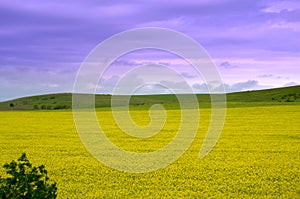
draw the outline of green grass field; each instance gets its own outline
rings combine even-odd
[[[0,149],[1,153],[0,160],[1,165],[19,157],[22,152],[26,152],[30,161],[35,165],[44,164],[49,173],[50,180],[57,182],[58,190],[58,198],[204,198],[300,198],[300,104],[297,99],[293,102],[278,102],[269,98],[291,95],[291,90],[270,91],[260,91],[259,100],[249,100],[248,92],[228,95],[229,99],[226,120],[221,136],[212,152],[202,159],[199,158],[199,152],[210,121],[210,108],[201,108],[198,133],[192,145],[178,160],[163,169],[148,173],[134,174],[117,171],[104,165],[91,156],[82,143],[76,131],[71,110],[26,110],[0,111]],[[180,111],[177,106],[164,103],[167,107],[168,118],[165,126],[159,134],[149,139],[134,138],[122,133],[114,121],[109,107],[97,108],[98,120],[109,139],[118,146],[126,150],[136,152],[145,152],[157,150],[167,144],[174,136],[178,128],[180,120]],[[140,125],[145,125],[150,121],[145,103],[143,108],[139,105],[131,105],[131,115],[134,121]],[[139,98],[154,100],[155,96],[144,96]],[[233,95],[242,99],[240,101],[230,100]],[[299,87],[294,87],[292,93],[299,93]],[[0,168],[0,175],[5,176],[5,170]],[[167,96],[163,99],[169,98],[173,100],[172,96]]]
[[[0,110],[27,110],[42,109],[46,110],[61,109],[71,109],[72,105],[72,93],[62,93],[60,94],[50,94],[20,98],[3,102],[0,102]],[[227,101],[230,102],[266,102],[274,104],[283,104],[287,103],[300,102],[300,86],[291,86],[293,87],[278,88],[265,90],[253,91],[240,92],[236,93],[231,93],[227,94]],[[178,108],[178,103],[177,99],[175,95],[142,95],[140,96],[132,96],[130,101],[130,105],[135,106],[143,107],[147,108],[151,105],[159,103],[167,106],[167,108]],[[110,106],[111,95],[103,95],[97,94],[95,97],[95,105],[97,108],[106,107]],[[209,107],[208,103],[210,100],[210,96],[207,94],[197,94],[198,102],[199,100],[200,107]],[[244,104],[241,106],[252,106],[253,104]],[[235,103],[234,107],[238,105]]]

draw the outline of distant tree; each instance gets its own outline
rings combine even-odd
[[[9,106],[11,108],[15,107],[15,104],[14,103],[10,103]]]
[[[60,109],[61,109],[61,105],[56,105],[54,108],[55,110]]]
[[[36,110],[40,109],[38,108],[40,107],[36,104],[32,107]]]
[[[43,165],[34,168],[27,158],[25,153],[23,153],[16,163],[14,160],[13,162],[4,164],[3,168],[5,168],[7,173],[11,177],[3,178],[0,177],[0,198],[5,199],[21,199],[25,198],[44,199],[52,199],[57,197],[56,191],[57,191],[56,183],[50,184],[48,182],[49,179],[47,175],[47,171]]]
[[[57,109],[55,110],[62,109],[68,109],[71,107],[67,105],[57,105],[52,109]]]
[[[295,100],[295,98],[293,97],[289,98],[285,101],[288,102],[294,102]]]

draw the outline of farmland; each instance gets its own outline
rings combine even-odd
[[[44,164],[49,172],[50,179],[58,183],[58,198],[73,198],[126,197],[141,198],[150,197],[154,198],[161,197],[215,197],[252,198],[263,197],[280,198],[300,198],[300,133],[299,129],[300,103],[275,104],[247,102],[250,103],[242,108],[240,104],[230,103],[227,112],[227,117],[222,134],[217,144],[211,153],[203,159],[199,159],[199,150],[209,124],[210,108],[201,108],[201,118],[197,136],[190,148],[174,163],[162,169],[151,173],[135,174],[127,173],[114,170],[97,161],[88,153],[78,137],[70,110],[4,111],[0,112],[1,127],[0,132],[0,149],[1,153],[0,162],[3,164],[17,158],[22,152],[26,152],[33,164]],[[168,118],[166,125],[159,134],[149,139],[140,139],[127,136],[119,130],[113,120],[109,108],[98,108],[97,113],[100,124],[112,142],[128,151],[142,152],[155,150],[162,147],[172,139],[178,127],[180,111],[175,109],[167,110]],[[149,119],[147,110],[133,109],[131,113],[134,120],[141,125],[147,124]],[[5,175],[2,168],[0,174]]]

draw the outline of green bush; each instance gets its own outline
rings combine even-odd
[[[56,198],[57,194],[56,193],[57,190],[56,183],[50,184],[47,182],[49,179],[47,175],[47,171],[43,165],[34,168],[27,158],[25,153],[23,153],[16,163],[14,160],[13,162],[4,164],[3,168],[5,168],[7,174],[11,177],[3,178],[0,177],[0,198],[5,199],[21,199],[26,198],[40,199],[44,198],[47,199],[51,199]]]

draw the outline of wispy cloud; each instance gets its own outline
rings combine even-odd
[[[189,79],[192,78],[198,77],[196,75],[185,72],[184,72],[180,74],[182,75],[182,76]]]
[[[259,78],[268,78],[277,79],[281,79],[285,77],[283,77],[278,75],[276,76],[272,74],[266,74],[257,76]]]
[[[227,69],[237,68],[237,66],[235,65],[233,65],[227,61],[223,62],[219,65],[219,67]]]

